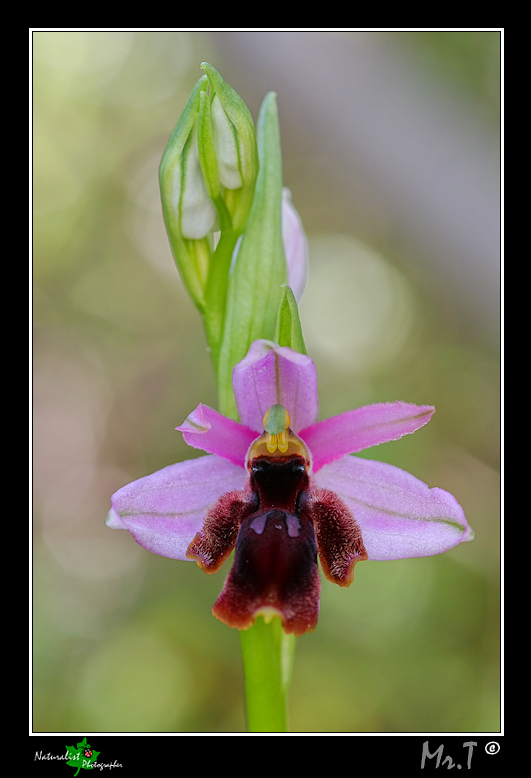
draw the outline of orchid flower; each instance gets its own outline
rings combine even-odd
[[[354,565],[361,560],[388,560],[439,554],[474,536],[455,497],[440,488],[430,488],[412,475],[391,465],[350,455],[415,431],[428,422],[435,410],[432,406],[397,402],[368,405],[319,422],[316,369],[310,357],[263,339],[253,342],[246,357],[233,369],[232,381],[240,423],[200,403],[178,429],[188,445],[208,455],[174,464],[121,488],[113,496],[106,526],[127,529],[140,545],[157,554],[180,560],[193,559],[207,574],[216,572],[234,549],[234,561],[212,613],[228,625],[242,630],[251,626],[258,615],[280,616],[285,633],[299,635],[313,630],[317,624],[320,594],[319,558],[325,578],[343,587],[352,583]]]

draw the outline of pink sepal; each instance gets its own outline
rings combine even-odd
[[[376,445],[398,439],[404,435],[412,433],[427,423],[435,411],[434,407],[426,405],[417,405],[398,401],[396,402],[375,404],[361,407],[316,423],[298,433],[311,450],[314,473],[318,471],[321,467],[350,453],[355,453]]]

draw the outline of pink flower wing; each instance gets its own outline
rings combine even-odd
[[[313,478],[317,486],[331,489],[347,504],[360,527],[364,544],[370,560],[386,560],[434,555],[445,551],[463,541],[472,539],[473,533],[468,525],[461,506],[451,494],[439,488],[431,488],[412,475],[392,465],[353,456],[346,456],[322,468]]]
[[[154,553],[174,559],[186,560],[186,550],[196,534],[201,528],[208,508],[225,492],[234,489],[242,489],[246,480],[245,469],[214,455],[209,455],[171,465],[122,487],[111,498],[112,507],[106,521],[108,527],[127,529],[141,546]]]
[[[398,439],[404,435],[413,433],[429,421],[435,410],[432,406],[425,405],[421,406],[403,402],[394,402],[369,405],[358,408],[316,423],[302,430],[299,434],[311,451],[314,473],[324,466],[348,454],[357,452],[378,444]]]
[[[239,466],[244,467],[246,455],[250,445],[256,437],[256,433],[252,430],[237,422],[224,416],[208,406],[199,404],[195,410],[191,412],[183,424],[175,429],[182,432],[185,442],[190,446],[219,456]]]

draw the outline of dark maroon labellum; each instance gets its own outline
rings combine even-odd
[[[312,631],[317,624],[321,584],[317,562],[318,554],[326,577],[343,586],[351,583],[354,563],[366,557],[359,529],[349,510],[335,494],[323,489],[312,489],[308,473],[308,461],[296,453],[288,456],[258,456],[249,462],[250,482],[247,491],[229,493],[222,496],[208,513],[202,530],[189,546],[188,557],[196,559],[205,572],[215,572],[234,547],[235,551],[234,563],[220,595],[213,608],[213,614],[230,626],[245,629],[252,625],[257,615],[280,616],[285,631],[297,635]]]
[[[314,628],[318,619],[320,584],[317,563],[317,546],[312,522],[301,508],[301,496],[308,487],[307,462],[301,457],[296,455],[288,457],[258,457],[250,463],[250,487],[256,499],[254,509],[241,523],[236,544],[234,563],[221,594],[213,609],[215,615],[222,620],[241,629],[252,624],[257,614],[281,616],[285,631],[299,635]]]

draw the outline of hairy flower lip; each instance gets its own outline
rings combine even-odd
[[[249,448],[263,432],[263,416],[269,407],[279,403],[287,408],[293,429],[310,451],[312,462],[309,496],[334,494],[360,529],[359,538],[354,530],[317,536],[317,543],[351,544],[350,559],[388,560],[440,554],[473,537],[461,507],[453,495],[440,488],[430,488],[414,476],[395,466],[350,454],[413,433],[430,420],[435,408],[402,402],[373,404],[317,422],[318,405],[315,368],[310,358],[263,339],[252,344],[246,357],[234,368],[233,383],[240,422],[229,419],[201,403],[178,428],[189,445],[207,452],[206,456],[172,465],[124,487],[113,495],[108,527],[128,529],[138,543],[152,552],[177,559],[186,559],[192,541],[202,532],[209,512],[222,496],[232,491],[245,494],[249,487],[249,473],[246,467]],[[321,557],[321,565],[329,578],[342,586],[351,582],[350,562],[342,569],[329,566]],[[263,607],[283,611],[287,631],[294,626],[284,597],[282,608],[269,601]],[[326,528],[326,517],[334,514],[329,500],[318,521]],[[212,567],[203,560],[203,569]]]
[[[274,613],[281,617],[285,632],[299,636],[314,629],[317,623],[319,610],[320,584],[317,562],[317,547],[312,522],[307,518],[300,517],[297,536],[289,536],[289,515],[277,510],[267,512],[261,532],[256,532],[252,525],[256,519],[251,516],[242,523],[237,538],[234,561],[222,591],[213,607],[213,614],[229,626],[244,629],[250,627],[259,613]]]

